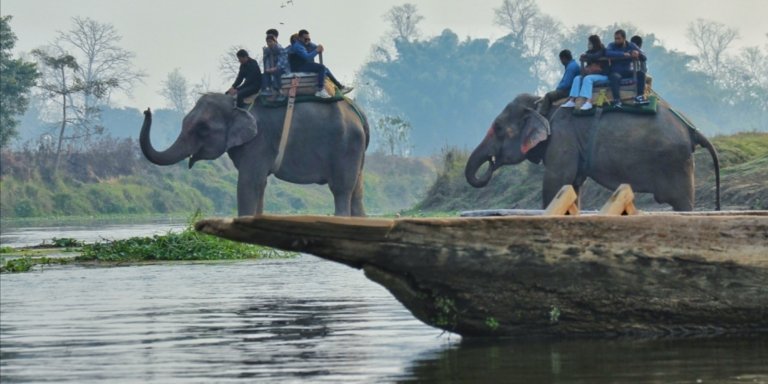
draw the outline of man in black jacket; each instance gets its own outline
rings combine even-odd
[[[237,107],[241,108],[245,107],[244,98],[252,95],[258,93],[261,88],[262,78],[262,74],[259,66],[256,60],[250,58],[247,51],[240,49],[236,55],[240,64],[238,75],[232,86],[226,93],[232,95],[237,94]]]

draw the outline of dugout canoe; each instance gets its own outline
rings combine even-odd
[[[466,336],[607,337],[619,335],[674,336],[768,332],[768,211],[611,216],[591,215],[377,219],[318,216],[262,216],[202,220],[195,225],[199,231],[229,239],[311,254],[363,270],[367,277],[388,289],[414,316],[429,325]]]

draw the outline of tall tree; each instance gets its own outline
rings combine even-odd
[[[536,17],[540,16],[540,11],[538,6],[534,0],[504,0],[499,8],[494,9],[495,18],[494,20],[496,24],[508,30],[510,34],[512,43],[517,49],[525,50],[525,44],[529,36],[532,32],[530,27]]]
[[[701,19],[698,19],[694,22],[690,23],[687,29],[687,36],[689,40],[697,49],[697,69],[710,74],[715,77],[719,77],[726,69],[724,67],[725,63],[726,51],[734,40],[738,38],[738,31],[723,24],[718,22]]]
[[[162,83],[162,87],[159,93],[161,96],[165,97],[169,107],[178,112],[183,114],[188,110],[190,103],[190,97],[191,93],[189,87],[187,79],[182,75],[179,68],[175,68],[172,72],[168,73],[167,77]]]
[[[75,72],[79,67],[75,58],[71,55],[66,54],[55,56],[39,49],[32,52],[45,65],[49,71],[49,76],[45,77],[39,86],[53,98],[60,98],[61,112],[61,116],[60,125],[53,169],[55,173],[60,163],[61,154],[67,126],[73,119],[68,115],[72,108],[71,104],[68,104],[72,94],[83,92],[87,87],[75,77]]]
[[[560,31],[564,29],[561,23],[550,16],[543,14],[534,0],[503,0],[501,6],[495,9],[495,23],[508,31],[508,35],[512,46],[522,51],[524,56],[531,59],[530,75],[534,76],[538,82],[536,88],[548,88],[553,85],[557,77],[562,71],[557,54],[563,47],[559,45],[564,37]],[[538,90],[534,88],[528,91]]]
[[[418,14],[416,5],[411,3],[406,3],[399,6],[395,6],[385,13],[383,17],[390,25],[390,33],[392,40],[400,40],[409,41],[418,39],[420,34],[418,24],[425,18]]]
[[[71,30],[58,32],[58,36],[51,47],[60,55],[71,54],[79,64],[74,71],[74,76],[84,89],[80,92],[70,94],[70,104],[77,107],[72,112],[78,117],[77,123],[85,134],[86,139],[102,130],[99,120],[100,107],[109,103],[110,97],[114,91],[131,92],[136,83],[141,82],[146,74],[134,68],[133,61],[135,54],[119,46],[122,37],[112,24],[99,22],[89,18],[73,17]]]
[[[0,17],[0,147],[8,144],[10,140],[19,134],[16,129],[20,121],[16,118],[25,112],[29,104],[30,91],[34,85],[39,76],[35,63],[12,58],[11,52],[17,40],[16,36],[10,28],[11,15]]]

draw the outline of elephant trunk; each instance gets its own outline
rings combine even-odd
[[[150,135],[150,131],[152,120],[151,111],[148,109],[144,112],[145,116],[142,128],[140,134],[140,147],[145,157],[151,162],[157,165],[172,165],[186,158],[191,154],[187,146],[183,145],[182,140],[177,139],[171,147],[164,151],[160,152],[156,151],[151,144]]]
[[[465,169],[465,176],[469,184],[476,188],[481,188],[486,186],[489,182],[495,169],[495,158],[487,148],[488,144],[484,142],[473,151],[468,160]],[[488,161],[489,166],[480,178],[477,178],[476,174],[480,167]]]

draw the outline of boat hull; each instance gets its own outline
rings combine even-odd
[[[689,335],[768,332],[768,215],[672,215],[594,216],[459,218],[431,219],[370,219],[317,216],[261,216],[202,220],[196,229],[225,238],[311,254],[364,270],[369,278],[387,288],[415,316],[427,324],[466,336],[603,336],[626,335]]]

